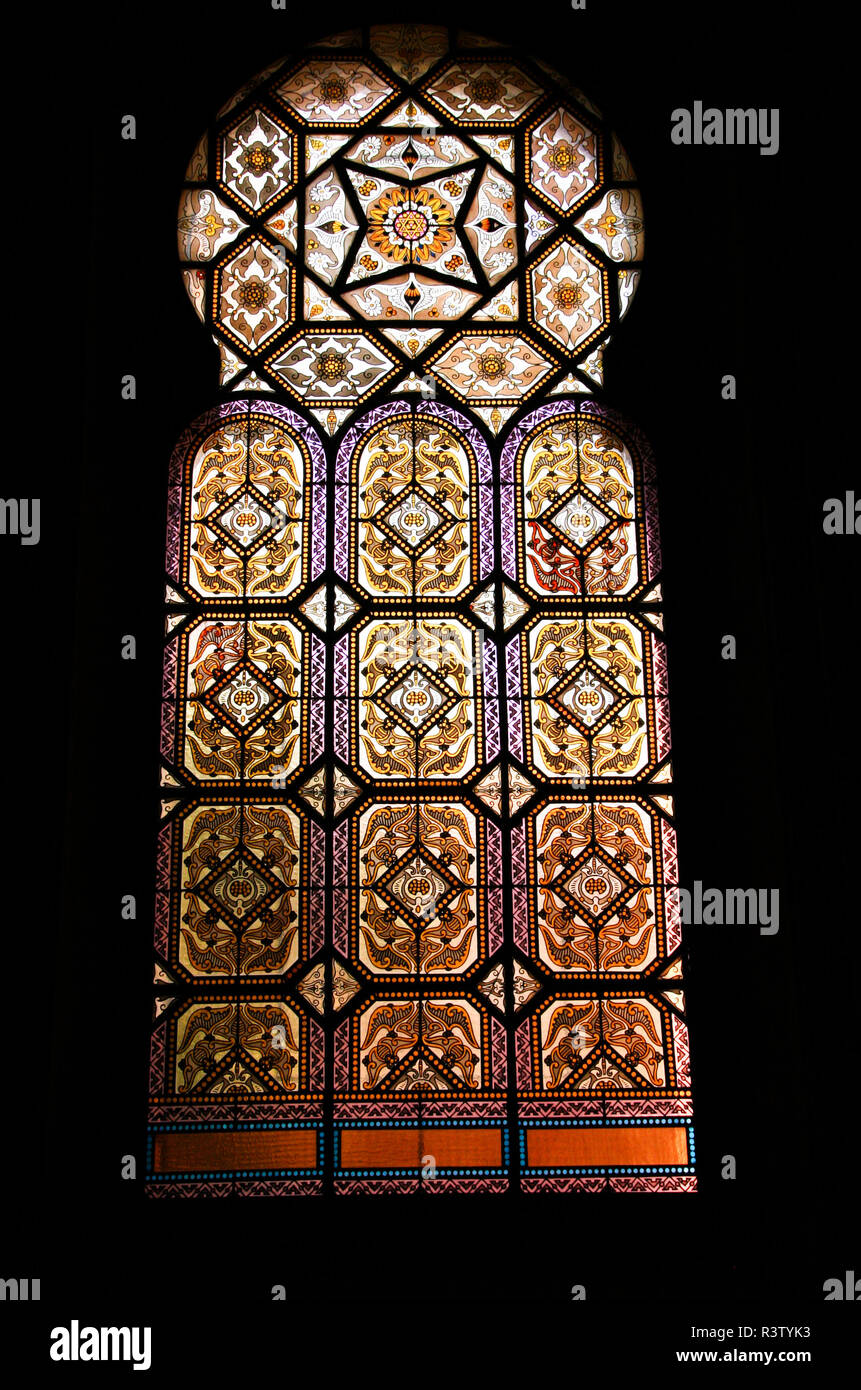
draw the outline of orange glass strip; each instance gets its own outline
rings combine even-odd
[[[688,1164],[687,1130],[682,1126],[662,1127],[592,1127],[532,1129],[527,1131],[528,1166],[573,1166],[651,1164]]]
[[[420,1167],[425,1156],[431,1156],[437,1166],[501,1166],[501,1134],[499,1130],[462,1128],[346,1130],[342,1131],[341,1168],[366,1167]]]
[[[276,1168],[312,1168],[316,1167],[317,1147],[316,1130],[242,1132],[176,1133],[160,1135],[155,1137],[153,1166],[155,1172],[211,1171],[215,1170],[234,1171]]]

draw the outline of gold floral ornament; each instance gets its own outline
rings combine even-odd
[[[178,229],[185,286],[200,319],[213,328],[222,361],[221,383],[239,391],[278,389],[273,354],[287,356],[319,320],[369,323],[369,353],[394,351],[392,370],[404,382],[430,377],[470,402],[493,433],[502,429],[506,411],[536,385],[551,393],[590,392],[602,382],[602,350],[637,289],[644,250],[642,205],[633,168],[620,143],[582,92],[540,62],[439,25],[399,24],[352,30],[309,46],[307,53],[276,62],[238,93],[217,136],[200,140],[186,172]],[[477,323],[497,320],[545,367],[527,383],[522,359],[495,377],[479,369],[458,381],[433,361],[435,335],[404,331],[409,322],[447,323],[472,319],[461,336],[448,339],[447,351],[468,357]],[[277,261],[268,275],[237,263],[249,241]],[[338,395],[364,399],[371,392],[343,378]],[[318,396],[326,379],[326,365],[312,387]],[[347,419],[326,415],[336,434]]]
[[[386,191],[381,198],[368,209],[368,240],[374,249],[396,262],[424,262],[435,259],[454,244],[454,215],[451,206],[432,190],[424,188],[412,189],[394,186]]]
[[[309,123],[357,124],[391,95],[391,88],[364,62],[327,60],[310,62],[304,65],[277,88],[278,97],[292,111]]]

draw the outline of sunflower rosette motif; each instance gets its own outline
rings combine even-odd
[[[437,260],[454,243],[454,214],[450,205],[431,189],[419,188],[415,190],[395,187],[386,191],[368,210],[368,239],[372,247],[389,260],[425,263]]]
[[[372,26],[367,47],[359,30],[335,36],[266,69],[221,110],[212,139],[204,135],[191,158],[180,203],[179,246],[187,292],[220,348],[222,385],[230,391],[286,391],[311,409],[329,433],[341,430],[357,405],[386,390],[415,390],[422,378],[476,409],[496,433],[523,400],[537,390],[587,393],[602,383],[602,350],[636,289],[644,244],[641,200],[632,167],[617,138],[585,95],[544,64],[474,35],[459,33],[453,45],[441,25]]]

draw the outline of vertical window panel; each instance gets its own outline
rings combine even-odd
[[[163,824],[158,836],[148,1192],[163,1195],[694,1191],[696,1184],[677,863],[654,461],[637,428],[600,403],[604,350],[639,286],[645,243],[641,195],[628,156],[600,113],[564,76],[518,52],[434,25],[382,25],[340,34],[269,66],[218,113],[192,155],[179,201],[178,241],[184,287],[220,354],[220,404],[183,434],[170,467],[161,743]]]

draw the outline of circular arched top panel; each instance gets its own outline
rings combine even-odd
[[[533,393],[588,391],[601,382],[602,350],[635,291],[644,244],[641,198],[628,156],[591,101],[544,63],[462,31],[450,47],[448,30],[436,25],[392,25],[336,35],[270,66],[224,106],[191,155],[179,209],[179,247],[187,293],[221,349],[222,383],[238,390],[278,391],[339,421],[387,383],[389,392],[429,377],[475,411],[501,420]]]

